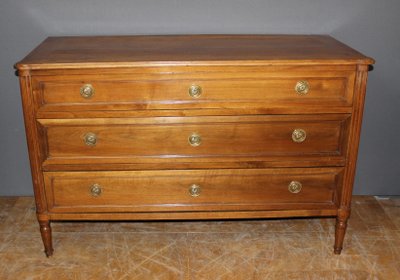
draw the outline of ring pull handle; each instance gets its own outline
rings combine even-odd
[[[193,98],[198,98],[200,97],[202,93],[202,89],[201,86],[197,85],[191,85],[189,88],[189,95]]]
[[[80,93],[83,98],[88,99],[92,97],[94,95],[95,91],[94,87],[90,84],[87,84],[83,85],[80,89]]]
[[[196,184],[192,184],[189,188],[189,194],[193,197],[197,197],[199,196],[201,192],[201,188],[200,186]]]
[[[191,134],[188,138],[188,141],[191,146],[196,147],[200,145],[202,141],[202,139],[200,135],[196,133]]]
[[[289,192],[290,192],[294,194],[295,194],[300,192],[302,188],[302,184],[300,182],[296,181],[292,181],[288,186],[288,188]]]
[[[308,82],[304,80],[301,80],[297,82],[295,86],[295,91],[300,95],[305,95],[309,92],[310,88],[310,86]]]
[[[102,189],[100,185],[98,184],[93,184],[90,188],[90,193],[93,197],[97,197],[101,195],[102,191]]]
[[[84,137],[84,143],[88,146],[95,146],[97,142],[97,138],[96,134],[89,132],[90,133],[86,133]]]
[[[301,129],[295,129],[292,133],[292,140],[297,143],[301,143],[304,142],[307,136],[307,134],[305,130]]]

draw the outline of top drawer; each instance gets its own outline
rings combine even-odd
[[[117,75],[113,74],[103,75],[98,74],[43,76],[34,77],[33,82],[34,95],[40,111],[98,111],[168,109],[198,109],[275,108],[283,108],[300,111],[308,108],[323,107],[329,108],[338,107],[350,107],[352,103],[354,80],[354,71],[348,71],[262,71],[252,72],[241,69],[236,72],[231,70],[224,72],[220,71],[179,73],[171,71],[142,75],[129,74]]]

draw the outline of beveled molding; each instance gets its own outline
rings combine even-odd
[[[105,164],[126,165],[129,169],[133,163],[146,169],[153,165],[177,164],[176,166],[194,165],[206,167],[216,161],[226,166],[236,167],[247,164],[250,166],[256,162],[261,166],[265,164],[278,167],[291,162],[295,166],[300,166],[308,158],[322,165],[328,160],[333,167],[344,163],[345,159],[350,116],[345,114],[326,114],[324,115],[251,116],[223,116],[139,118],[95,119],[37,119],[42,132],[43,162],[45,170],[51,170],[51,164],[60,168],[77,164],[86,169],[102,169]],[[307,130],[308,136],[293,140],[293,132],[299,130]],[[141,139],[147,139],[145,144]],[[230,135],[236,135],[233,139]]]
[[[181,70],[173,68],[167,70],[155,69],[149,73],[140,72],[130,74],[124,73],[118,74],[114,73],[100,76],[91,72],[86,75],[64,72],[59,75],[34,76],[32,80],[38,114],[61,114],[66,111],[71,112],[101,113],[116,111],[137,111],[153,109],[156,115],[158,110],[223,109],[237,109],[262,108],[286,110],[298,110],[298,112],[311,112],[319,107],[339,113],[343,110],[352,106],[355,73],[347,68],[340,70],[335,70],[320,68],[294,67],[283,69],[270,66],[269,67],[243,68],[236,72],[231,69],[222,67],[215,69],[203,69],[193,68],[188,71],[187,67]],[[307,79],[311,92],[305,95],[297,93],[295,85],[303,79]],[[201,94],[193,98],[188,93],[188,88],[194,85],[201,87]],[[90,85],[93,91],[90,98],[81,97],[81,88]]]

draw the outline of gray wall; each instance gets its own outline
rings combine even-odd
[[[246,33],[329,34],[377,60],[374,70],[370,73],[355,189],[356,194],[400,194],[399,179],[400,168],[398,164],[400,144],[399,145],[400,132],[398,128],[400,97],[398,77],[400,73],[400,0],[305,0],[301,1],[279,0],[137,0],[71,0],[67,1],[45,0],[0,0],[0,159],[0,195],[31,195],[32,191],[17,78],[11,66],[46,37],[52,35],[139,34],[237,33]]]

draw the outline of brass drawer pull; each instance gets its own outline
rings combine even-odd
[[[305,140],[307,136],[306,131],[302,129],[295,129],[292,133],[292,140],[297,143],[301,143],[301,142],[305,141]]]
[[[290,192],[295,194],[300,192],[302,188],[302,184],[300,182],[296,181],[292,181],[288,186],[289,193]]]
[[[189,95],[193,98],[198,98],[200,97],[202,93],[202,89],[201,86],[195,85],[191,85],[189,88]]]
[[[188,141],[190,145],[196,147],[200,145],[202,141],[201,136],[199,134],[195,133],[191,134],[188,138]]]
[[[93,184],[90,188],[90,192],[93,197],[97,197],[101,195],[102,191],[102,189],[100,185],[98,184]]]
[[[308,82],[304,80],[301,80],[297,82],[295,86],[295,91],[300,95],[304,95],[308,93],[310,89],[309,83]]]
[[[84,139],[84,143],[88,146],[95,146],[97,142],[97,138],[96,134],[90,132],[86,134],[85,133]]]
[[[95,91],[92,85],[90,84],[87,84],[83,85],[80,89],[80,93],[82,97],[87,99],[92,97],[94,95]]]
[[[189,188],[189,194],[193,197],[197,197],[199,196],[201,192],[201,188],[200,186],[196,184],[192,184]]]

